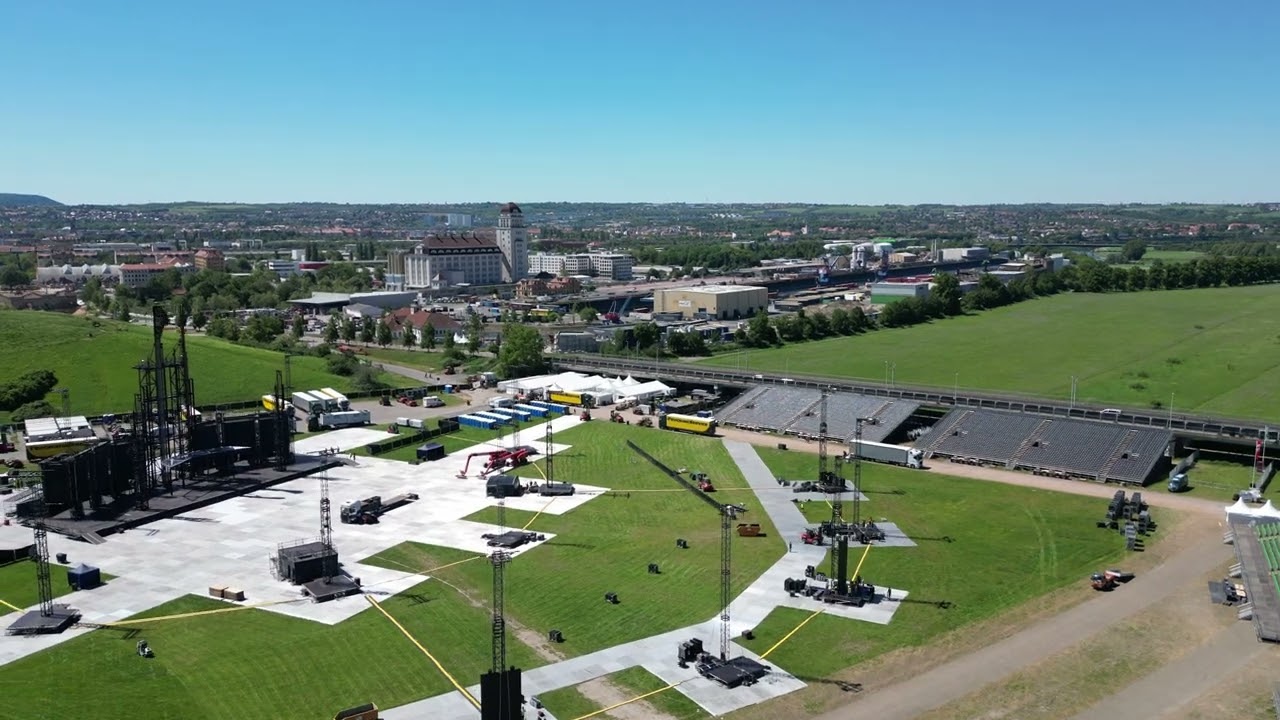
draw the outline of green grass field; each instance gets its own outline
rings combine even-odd
[[[561,516],[507,510],[507,525],[556,534],[556,538],[516,558],[507,571],[507,597],[512,619],[542,634],[553,627],[562,630],[567,641],[558,647],[565,655],[578,655],[706,620],[718,612],[719,519],[714,511],[625,447],[628,437],[670,466],[708,472],[719,491],[718,498],[755,505],[743,479],[719,440],[628,426],[596,422],[557,434],[555,441],[573,446],[555,457],[554,472],[557,480],[602,486],[615,490]],[[748,512],[744,520],[761,524],[767,538],[734,538],[734,589],[739,592],[785,552],[785,545],[763,511]],[[439,571],[439,577],[481,597],[487,595],[492,572],[485,563],[465,563]],[[423,570],[451,563],[455,557],[439,547],[403,544],[392,568]],[[496,510],[491,508],[466,519],[496,523]],[[541,462],[521,469],[519,475],[541,479]],[[601,600],[606,591],[617,592],[622,603],[610,606]],[[647,574],[650,561],[660,564],[662,575]],[[688,551],[675,548],[677,537],[690,541]]]
[[[893,364],[896,383],[928,385],[950,392],[954,387],[1003,391],[1067,399],[1072,376],[1077,376],[1079,401],[1148,408],[1158,401],[1166,411],[1171,401],[1174,413],[1203,413],[1273,420],[1280,417],[1280,286],[1266,286],[1113,294],[1065,294],[909,328],[874,331],[861,335],[716,356],[704,362],[770,372],[848,377],[885,382],[886,362]]]
[[[573,720],[601,711],[599,704],[585,697],[576,685],[540,695],[539,699],[550,712],[562,720]],[[702,708],[675,689],[668,689],[644,698],[643,702],[669,717],[679,720],[693,720],[710,717]],[[667,688],[669,684],[641,667],[634,667],[603,677],[610,683],[617,687],[631,692],[636,697]],[[610,712],[595,716],[604,720],[618,717]]]
[[[0,706],[0,718],[7,720],[86,718],[144,720],[215,720],[231,716],[307,720],[332,717],[338,710],[371,701],[385,708],[453,689],[428,659],[384,616],[372,607],[333,627],[256,609],[141,624],[135,637],[116,630],[99,630],[5,666],[0,671],[5,700]],[[472,684],[489,665],[488,613],[441,584],[427,581],[399,596],[379,599],[384,608],[466,685]],[[147,618],[227,607],[224,603],[188,595],[143,613]],[[528,668],[540,664],[529,648],[512,639],[508,649],[513,662]],[[133,652],[137,639],[147,639],[157,657],[144,661]]]
[[[781,556],[791,538],[778,537],[719,440],[596,421],[556,435],[571,448],[556,457],[555,478],[615,490],[563,515],[507,511],[507,525],[556,534],[555,538],[515,559],[507,570],[507,607],[514,637],[509,640],[512,662],[529,669],[547,662],[519,639],[522,628],[541,637],[552,627],[566,634],[556,651],[571,657],[711,618],[718,612],[718,521],[716,513],[624,447],[630,438],[669,465],[709,472],[721,500],[741,502],[751,508],[744,520],[762,523],[766,538],[733,538],[735,594]],[[0,704],[0,720],[32,718],[31,707],[42,708],[41,718],[87,717],[150,720],[221,718],[230,710],[279,719],[329,717],[340,708],[371,701],[387,708],[451,690],[451,686],[414,645],[374,608],[332,627],[254,609],[144,623],[135,637],[116,630],[99,630],[0,668],[7,702]],[[1095,499],[867,465],[863,484],[872,498],[863,515],[891,518],[920,544],[916,549],[872,549],[862,573],[870,580],[910,590],[913,600],[952,602],[947,611],[922,603],[906,603],[888,627],[819,616],[769,658],[780,667],[803,677],[821,677],[896,647],[923,644],[941,633],[993,615],[1082,578],[1122,556],[1120,535],[1093,527],[1102,505]],[[403,542],[364,561],[390,568],[430,574],[435,577],[381,603],[458,678],[469,685],[489,664],[488,610],[492,571],[481,555]],[[778,609],[759,627],[748,647],[763,652],[809,613]],[[811,476],[815,459],[807,454],[763,449],[761,455],[778,476]],[[146,612],[152,618],[227,607],[212,600],[189,595]],[[679,692],[670,691],[651,697],[652,705],[680,719],[700,716]],[[576,717],[598,709],[577,691],[557,694],[560,717]],[[632,670],[611,679],[637,695],[663,685],[644,671]],[[146,638],[158,655],[146,662],[132,653],[137,638]],[[827,514],[826,506],[815,502],[808,507],[814,521]],[[522,475],[541,478],[541,463],[520,469]],[[469,519],[493,522],[497,511],[488,509]],[[619,606],[601,601],[606,591],[619,592]],[[0,570],[0,593],[16,586]],[[647,574],[648,562],[660,563],[662,575]],[[676,537],[688,539],[690,550],[676,550]],[[65,690],[65,678],[75,678],[74,693]]]
[[[13,611],[9,604],[24,609],[36,604],[39,600],[36,584],[36,573],[35,566],[30,560],[21,560],[0,567],[0,607],[0,617]],[[61,596],[70,592],[70,588],[67,584],[65,569],[55,565],[51,569],[51,586],[55,596]],[[109,578],[103,576],[104,582]]]
[[[861,574],[869,581],[906,590],[911,594],[887,627],[820,614],[768,658],[798,677],[820,678],[898,647],[921,645],[943,633],[1005,611],[1052,590],[1084,580],[1092,572],[1124,557],[1123,536],[1095,527],[1095,521],[1105,509],[1104,500],[967,479],[934,475],[869,463],[863,467],[863,486],[870,500],[862,506],[862,517],[892,520],[919,545],[914,548],[873,548],[867,553]],[[778,608],[755,631],[755,640],[738,642],[759,653],[767,650],[812,612]],[[813,474],[813,455],[759,448],[760,455],[775,473],[788,478]],[[812,502],[806,507],[806,516],[816,523],[831,516],[826,502]],[[862,546],[851,547],[851,570],[862,556]],[[949,610],[926,603],[951,602]]]
[[[126,412],[132,410],[137,384],[136,364],[151,352],[150,328],[104,320],[96,320],[56,313],[0,310],[0,381],[39,369],[52,370],[58,377],[60,387],[68,388],[73,413],[90,415],[108,412]],[[190,373],[194,381],[197,402],[202,408],[224,402],[251,400],[272,391],[276,370],[284,370],[282,353],[242,346],[206,336],[188,336]],[[341,390],[349,389],[347,378],[327,373],[324,359],[313,357],[294,357],[291,371],[294,388],[331,387]],[[177,331],[171,331],[166,337],[167,348],[176,347]],[[47,398],[56,407],[60,407],[61,399],[55,392]],[[393,378],[382,378],[393,385],[401,384]],[[0,420],[7,418],[7,413],[0,413]]]

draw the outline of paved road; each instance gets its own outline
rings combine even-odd
[[[1211,639],[1177,660],[1136,681],[1076,716],[1071,720],[1090,720],[1103,716],[1139,720],[1152,720],[1170,716],[1238,671],[1261,658],[1270,648],[1257,640],[1253,624],[1249,622],[1237,622],[1221,631]]]
[[[991,683],[996,682],[1019,670],[1049,658],[1084,639],[1153,605],[1233,557],[1230,547],[1222,544],[1216,528],[1207,527],[1198,531],[1205,536],[1192,547],[1129,583],[1119,592],[1104,594],[996,643],[927,671],[910,679],[871,693],[846,706],[819,716],[823,720],[853,720],[863,718],[882,720],[906,720],[959,699]]]

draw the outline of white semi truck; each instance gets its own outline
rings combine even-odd
[[[872,461],[898,465],[914,469],[923,469],[923,451],[913,448],[864,440],[850,445],[846,458],[853,459],[855,453],[863,459]]]

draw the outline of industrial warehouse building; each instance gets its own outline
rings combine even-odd
[[[689,287],[654,290],[654,313],[665,313],[678,314],[687,319],[742,319],[767,310],[768,304],[768,292],[766,287],[741,285],[706,285]]]

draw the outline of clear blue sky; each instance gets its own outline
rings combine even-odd
[[[42,193],[71,204],[193,200],[257,202],[666,201],[885,203],[1280,201],[1280,3],[1275,0],[1074,0],[1070,2],[926,0],[591,2],[192,1],[47,2],[0,0],[0,191]]]

